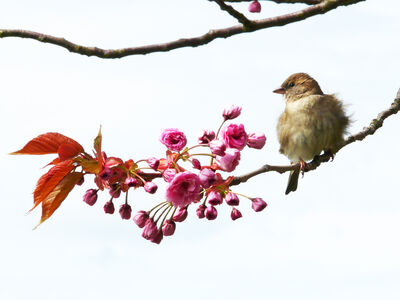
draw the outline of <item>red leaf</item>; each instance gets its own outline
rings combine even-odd
[[[17,151],[9,154],[29,154],[40,155],[45,154],[58,153],[59,148],[61,145],[66,144],[70,146],[70,150],[74,149],[76,154],[75,155],[79,153],[84,151],[83,147],[78,143],[74,140],[63,135],[58,133],[50,132],[51,133],[46,133],[38,136],[30,141],[21,149]]]
[[[42,214],[40,222],[35,228],[35,229],[42,223],[49,218],[65,199],[76,184],[76,183],[80,181],[84,174],[80,172],[73,172],[66,175],[43,200],[42,205]]]
[[[45,199],[48,195],[60,182],[67,174],[71,172],[74,167],[72,164],[72,161],[69,160],[59,163],[50,169],[47,173],[40,177],[37,183],[36,188],[34,192],[34,206],[29,210],[31,211]]]
[[[61,145],[60,145],[57,152],[58,152],[59,157],[60,161],[62,161],[73,158],[74,157],[78,154],[84,151],[82,150],[77,148],[76,145],[68,144],[63,144]]]

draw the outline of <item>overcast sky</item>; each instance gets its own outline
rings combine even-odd
[[[396,299],[400,298],[400,211],[398,154],[400,150],[399,132],[400,116],[390,117],[375,135],[345,148],[337,154],[336,159],[305,175],[295,193],[284,196],[288,174],[267,173],[235,188],[238,192],[263,198],[269,205],[263,212],[255,213],[243,199],[240,206],[244,218],[231,222],[228,208],[221,208],[216,221],[198,220],[191,206],[188,219],[177,227],[175,235],[156,245],[143,239],[139,230],[132,221],[121,220],[118,214],[105,215],[102,208],[109,195],[105,192],[92,208],[81,200],[85,190],[94,187],[90,179],[75,189],[49,220],[33,231],[40,218],[40,208],[28,215],[24,215],[33,205],[32,195],[37,179],[46,171],[42,169],[54,156],[10,156],[6,154],[20,148],[30,139],[42,133],[56,131],[75,139],[89,152],[100,125],[103,130],[103,148],[110,155],[137,160],[151,156],[162,157],[165,151],[158,139],[163,128],[175,127],[185,132],[191,145],[195,142],[199,131],[205,128],[218,128],[223,107],[232,104],[243,106],[242,115],[237,121],[243,123],[247,131],[263,131],[267,137],[267,146],[261,150],[244,150],[236,176],[265,164],[288,164],[287,158],[280,154],[275,130],[278,117],[284,107],[282,97],[271,92],[294,72],[307,72],[318,80],[324,92],[337,94],[346,104],[353,121],[350,133],[357,133],[392,102],[400,85],[399,60],[400,4],[398,0],[369,0],[298,23],[218,40],[205,46],[113,60],[92,58],[70,53],[65,49],[31,40],[12,38],[0,39],[0,118],[2,203],[0,213],[0,299],[8,299],[143,299]],[[127,47],[168,41],[203,34],[209,29],[233,25],[236,21],[211,2],[204,0],[160,1],[48,1],[2,1],[0,28],[27,29],[63,37],[80,44],[105,48]],[[140,192],[130,193],[133,210],[148,209],[163,199],[165,186],[161,184],[156,197]],[[279,5],[263,1],[263,13],[248,17],[263,18],[297,10],[305,5]],[[246,13],[247,3],[234,6]]]

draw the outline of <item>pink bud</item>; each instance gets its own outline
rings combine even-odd
[[[132,177],[127,177],[125,181],[125,184],[129,187],[135,187],[139,186],[139,184],[138,180]]]
[[[112,197],[113,198],[119,198],[121,193],[121,190],[119,185],[117,184],[115,184],[110,187],[109,193]]]
[[[229,107],[224,109],[223,114],[224,119],[227,120],[231,120],[236,118],[241,114],[241,110],[242,108],[238,106],[232,105]]]
[[[215,132],[211,130],[203,130],[203,131],[202,135],[198,138],[199,144],[207,144],[215,138]]]
[[[226,144],[223,141],[219,140],[212,140],[209,144],[210,149],[213,154],[223,156],[225,153],[226,148]]]
[[[251,199],[252,203],[252,209],[257,212],[262,211],[267,205],[267,203],[260,198],[253,198]]]
[[[254,1],[252,2],[251,2],[248,8],[249,12],[253,13],[257,13],[261,12],[261,5],[258,1]]]
[[[103,180],[105,181],[110,179],[113,175],[113,171],[109,168],[105,168],[99,173],[99,177]]]
[[[231,218],[233,221],[237,219],[242,217],[242,215],[240,211],[233,207],[231,214]]]
[[[98,191],[94,189],[90,189],[88,190],[87,190],[83,197],[83,201],[89,205],[92,206],[96,203],[98,197],[97,192]]]
[[[173,217],[173,221],[178,222],[182,222],[186,219],[188,215],[188,211],[187,211],[186,207],[179,207],[177,211],[174,215]]]
[[[82,177],[76,184],[76,185],[81,186],[84,182],[84,177]]]
[[[149,216],[147,212],[143,211],[139,211],[134,215],[133,220],[135,223],[139,228],[143,228],[145,226],[146,222],[149,218]]]
[[[208,208],[204,205],[202,204],[196,209],[196,213],[198,217],[199,218],[201,219],[205,217],[205,213],[204,215],[205,209]]]
[[[173,220],[169,220],[169,219],[165,221],[162,227],[162,231],[165,236],[170,236],[174,234],[176,228],[176,224]]]
[[[205,217],[209,220],[213,220],[217,218],[218,213],[215,207],[213,206],[209,206],[205,211]]]
[[[239,205],[239,200],[238,196],[234,193],[233,192],[229,192],[225,197],[225,200],[227,204],[231,206],[235,206]]]
[[[207,198],[209,204],[212,205],[217,205],[222,204],[223,201],[220,193],[212,190],[208,195]]]
[[[153,194],[157,191],[158,187],[155,183],[149,181],[145,183],[144,187],[145,191],[151,194]]]
[[[228,172],[230,172],[234,171],[239,162],[241,156],[239,150],[234,148],[228,148],[226,151],[224,156],[216,156],[216,160],[217,164],[221,170]]]
[[[158,229],[152,238],[150,238],[150,241],[157,244],[161,244],[160,243],[163,238],[163,233],[161,229]]]
[[[192,162],[193,168],[200,170],[201,169],[201,165],[199,160],[197,159],[192,159]]]
[[[200,182],[203,188],[208,188],[215,183],[216,183],[217,179],[217,176],[214,171],[209,168],[203,168],[200,172],[198,176],[199,176]]]
[[[264,134],[262,133],[252,133],[248,135],[247,146],[251,148],[260,149],[262,149],[264,146],[266,142],[266,138]]]
[[[122,219],[126,219],[126,220],[130,219],[132,210],[131,206],[128,204],[124,204],[120,206],[119,213]]]
[[[157,171],[158,168],[160,163],[159,159],[158,159],[154,157],[147,159],[147,162],[150,167],[154,170]]]
[[[167,182],[168,182],[172,181],[176,174],[177,174],[177,170],[175,169],[169,168],[171,169],[167,169],[162,173],[163,179]]]
[[[153,219],[149,218],[147,220],[142,233],[142,237],[149,240],[154,238],[158,233],[157,230],[158,232],[157,226]]]
[[[111,201],[109,201],[105,203],[104,208],[104,212],[107,214],[113,214],[115,212],[115,208],[113,202]]]

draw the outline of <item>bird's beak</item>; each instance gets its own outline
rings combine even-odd
[[[272,92],[279,94],[283,94],[281,95],[285,94],[285,89],[281,87],[276,89]]]

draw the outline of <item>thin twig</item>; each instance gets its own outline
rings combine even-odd
[[[185,47],[195,47],[207,44],[218,38],[227,38],[241,33],[250,32],[271,27],[284,26],[288,24],[304,20],[310,17],[326,13],[341,6],[346,6],[367,0],[326,0],[320,3],[295,12],[284,15],[253,21],[251,28],[242,24],[226,28],[211,30],[207,33],[198,37],[186,38],[164,43],[117,49],[103,49],[95,47],[89,47],[76,44],[62,38],[40,33],[26,30],[14,29],[0,29],[0,38],[12,37],[27,38],[36,40],[44,43],[48,43],[65,48],[71,52],[89,56],[96,56],[100,58],[120,58],[133,55],[142,55],[157,52],[164,52]]]
[[[231,6],[224,3],[224,1],[220,0],[214,0],[214,2],[215,2],[220,6],[221,10],[223,10],[227,12],[236,19],[237,19],[239,23],[243,24],[243,26],[247,27],[251,27],[253,26],[253,22],[248,19],[241,13],[236,10]]]
[[[372,120],[369,126],[365,127],[360,132],[350,136],[346,139],[340,149],[356,141],[362,141],[366,137],[374,134],[376,130],[382,127],[384,120],[390,116],[396,114],[400,109],[400,88],[396,97],[396,98],[389,108],[385,110],[378,114],[377,118]],[[264,165],[258,169],[243,175],[235,177],[230,185],[237,185],[245,182],[251,178],[262,173],[273,171],[280,173],[284,173],[293,170],[297,169],[301,166],[298,162],[297,164],[281,166],[267,165],[269,164]],[[325,153],[314,158],[314,160],[307,164],[305,171],[306,172],[316,169],[321,163],[330,161],[331,156],[329,153]]]
[[[290,4],[299,4],[297,3],[312,5],[318,4],[324,1],[325,0],[258,0],[261,1],[267,1],[274,2],[280,4],[285,4],[283,3]],[[235,3],[242,2],[250,2],[254,0],[225,0],[225,2],[231,2]],[[211,1],[213,0],[208,0]]]

